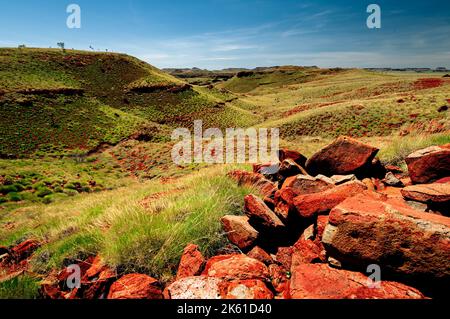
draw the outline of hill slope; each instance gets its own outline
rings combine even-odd
[[[227,124],[227,118],[233,117],[232,121],[244,122],[251,118],[244,112],[238,116],[231,116],[228,108],[223,106],[221,97],[198,90],[144,62],[126,55],[119,54],[35,49],[0,49],[0,157],[6,158],[30,155],[37,151],[60,153],[69,150],[91,150],[103,142],[115,143],[144,128],[150,128],[151,136],[147,138],[160,140],[168,137],[168,126],[191,126],[192,118],[203,119],[206,125],[222,126]]]

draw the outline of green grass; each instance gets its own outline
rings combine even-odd
[[[0,299],[37,299],[39,296],[39,279],[37,278],[26,275],[22,275],[6,281],[0,282]]]
[[[174,274],[183,248],[189,243],[197,243],[205,254],[210,256],[227,243],[220,224],[220,217],[229,214],[240,214],[243,206],[243,197],[253,190],[237,186],[235,182],[225,176],[227,170],[232,168],[212,167],[174,181],[169,184],[163,184],[158,180],[142,183],[134,182],[123,188],[107,192],[84,194],[48,205],[32,205],[23,207],[6,214],[0,219],[1,223],[14,222],[15,228],[0,233],[0,244],[9,245],[24,237],[33,237],[46,240],[47,244],[36,252],[31,262],[33,272],[45,273],[52,269],[61,267],[65,259],[100,253],[111,266],[117,266],[126,271],[142,271],[166,280]]]

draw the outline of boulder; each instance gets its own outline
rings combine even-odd
[[[297,211],[300,216],[306,218],[310,218],[322,213],[328,213],[333,208],[348,198],[361,193],[368,188],[360,182],[356,181],[340,185],[325,191],[317,193],[297,196],[294,200],[294,204]]]
[[[356,174],[357,175],[365,172],[372,165],[372,161],[375,157],[379,150],[376,148],[360,142],[349,137],[339,137],[335,141],[312,156],[306,163],[306,170],[312,175],[323,174],[327,176],[338,175]]]
[[[274,200],[275,204],[275,208],[274,210],[277,216],[284,222],[288,220],[290,213],[294,211],[293,201],[297,194],[293,189],[289,187],[285,187],[275,193]]]
[[[442,203],[450,201],[450,184],[442,183],[436,183],[432,184],[422,184],[410,186],[403,188],[401,192],[405,199],[407,199],[425,203]]]
[[[265,264],[265,265],[269,265],[275,262],[273,260],[272,258],[266,251],[261,248],[257,246],[256,246],[248,253],[247,254],[248,257],[255,259]]]
[[[122,277],[111,285],[107,298],[110,299],[162,299],[163,297],[161,288],[157,280],[149,276],[142,274],[130,274]]]
[[[290,286],[290,294],[293,299],[423,299],[424,295],[416,289],[396,282],[384,281],[380,282],[378,288],[371,285],[371,280],[361,273],[331,268],[326,264],[298,264],[291,270],[292,276]]]
[[[252,246],[258,238],[258,231],[253,228],[249,223],[249,218],[245,216],[235,216],[229,215],[222,217],[221,221],[224,230],[227,234],[227,236],[230,241],[241,249],[245,249]]]
[[[433,182],[444,177],[450,176],[450,144],[440,146],[432,146],[415,152],[409,155],[405,160],[407,164],[410,178],[414,184],[424,184]]]
[[[224,299],[257,300],[273,299],[273,294],[267,287],[265,283],[260,280],[251,279],[249,280],[237,280],[229,282],[224,282],[221,286],[221,298]]]
[[[262,226],[267,229],[275,230],[277,229],[284,228],[284,224],[277,216],[261,199],[254,195],[249,195],[244,198],[245,204],[244,208],[246,213],[249,217],[252,224]]]
[[[223,282],[223,280],[218,278],[201,276],[197,277],[186,277],[178,280],[173,283],[166,288],[167,297],[171,299],[182,299],[191,300],[195,299],[202,300],[207,300],[220,299],[221,297],[220,286]]]
[[[191,244],[185,247],[180,261],[177,273],[177,279],[199,275],[201,273],[205,260],[197,245]]]
[[[329,215],[329,222],[323,235],[322,240],[330,256],[340,260],[344,265],[363,268],[370,264],[378,264],[383,270],[383,274],[391,274],[414,280],[415,282],[424,281],[428,283],[448,283],[450,278],[450,218],[418,211],[411,208],[402,200],[380,196],[362,194],[346,200],[334,208]]]
[[[286,179],[282,186],[282,189],[289,188],[293,190],[296,195],[303,195],[315,193],[330,189],[334,187],[334,184],[328,183],[324,180],[312,177],[308,175],[296,175]]]
[[[241,280],[254,279],[267,280],[269,276],[268,269],[266,265],[259,261],[242,254],[235,254],[237,255],[224,256],[208,263],[203,275],[230,280],[234,280],[236,279]]]

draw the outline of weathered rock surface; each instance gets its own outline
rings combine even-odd
[[[260,280],[250,279],[252,280],[240,280],[223,283],[221,285],[221,299],[233,299],[250,300],[255,299],[259,300],[268,299],[273,299],[273,294],[268,288],[265,283]]]
[[[163,297],[162,291],[160,286],[157,280],[153,278],[143,274],[130,274],[122,277],[111,285],[108,295],[108,299],[162,299]]]
[[[259,261],[242,254],[235,254],[237,255],[222,256],[214,260],[214,258],[208,261],[207,266],[203,274],[210,277],[214,277],[229,280],[233,280],[237,279],[241,280],[254,279],[266,280],[269,278],[268,267]]]
[[[322,213],[327,213],[334,207],[348,198],[364,192],[367,188],[365,185],[360,182],[355,181],[340,185],[328,190],[322,192],[311,194],[297,196],[294,200],[295,207],[299,215],[305,218],[310,218]]]
[[[31,256],[33,252],[37,250],[40,247],[41,243],[37,240],[33,239],[29,239],[21,243],[14,247],[10,249],[10,254],[15,261],[18,262],[23,260]]]
[[[196,277],[186,277],[176,281],[167,287],[166,290],[168,296],[167,297],[171,299],[200,299],[204,300],[221,299],[220,285],[223,281],[222,279],[202,276]]]
[[[380,288],[370,288],[368,278],[361,273],[335,269],[325,264],[299,264],[292,268],[292,276],[290,284],[290,294],[293,299],[424,299],[423,294],[418,290],[399,283],[386,281],[380,282]]]
[[[366,267],[373,263],[378,264],[386,274],[395,274],[430,282],[435,281],[448,282],[450,275],[450,218],[446,217],[417,211],[411,208],[401,200],[396,199],[371,196],[364,194],[348,199],[333,209],[329,216],[329,223],[326,227],[322,240],[326,247],[329,255],[341,261],[346,265]]]
[[[266,251],[261,248],[257,246],[256,246],[248,253],[247,254],[248,257],[255,259],[265,264],[265,265],[269,265],[275,262],[273,260],[272,258]]]
[[[249,218],[246,216],[240,216],[226,215],[221,220],[224,230],[227,234],[227,236],[230,241],[241,249],[245,249],[252,246],[258,238],[258,231],[253,228],[249,223]]]
[[[294,191],[296,195],[304,195],[324,191],[333,188],[335,184],[329,183],[323,180],[315,178],[308,175],[298,175],[287,178],[283,184],[282,189],[290,188]]]
[[[177,273],[177,279],[199,275],[205,262],[205,260],[197,245],[189,244],[184,250],[180,261]]]
[[[405,160],[408,166],[408,170],[411,181],[415,184],[421,184],[433,182],[444,177],[450,176],[450,144],[440,146],[432,146],[415,152],[409,155]]]
[[[257,224],[263,226],[268,229],[272,229],[274,230],[285,227],[283,223],[277,216],[261,199],[256,196],[251,194],[245,197],[245,206],[244,206],[246,214],[248,215],[252,224],[255,225]]]
[[[365,169],[369,168],[379,149],[360,142],[354,139],[347,137],[339,137],[335,141],[312,156],[306,163],[306,170],[312,175],[323,174],[327,176],[338,175],[357,174],[362,173]]]
[[[423,184],[410,186],[406,187],[401,190],[402,195],[407,199],[425,203],[442,203],[450,201],[450,184],[442,183],[436,183],[432,184]]]

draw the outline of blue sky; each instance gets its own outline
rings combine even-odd
[[[374,0],[368,1],[352,0],[326,0],[320,1],[304,0],[176,0],[167,1],[145,0],[45,0],[0,0],[0,46],[16,46],[20,44],[41,47],[56,47],[57,42],[64,41],[67,48],[88,49],[90,45],[96,49],[127,53],[138,57],[158,67],[197,67],[214,69],[229,67],[249,67],[292,64],[299,65],[316,65],[324,67],[379,67],[388,66],[403,67],[407,66],[428,67],[444,66],[450,68],[450,1],[446,0]],[[82,29],[67,29],[66,24],[66,7],[73,2],[81,6]],[[382,29],[368,29],[366,25],[367,14],[366,9],[370,3],[380,4],[382,12]]]

